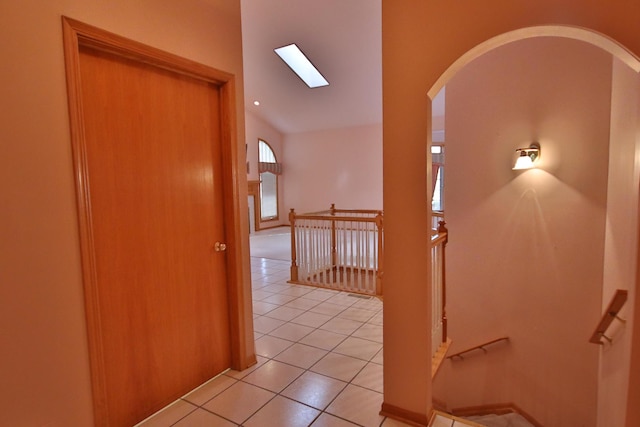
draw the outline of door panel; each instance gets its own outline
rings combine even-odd
[[[218,87],[210,83],[86,47],[80,47],[80,73],[86,146],[86,157],[94,257],[98,323],[108,418],[107,425],[132,425],[230,366],[229,316],[224,252],[214,252],[215,241],[224,241],[223,198],[220,134],[220,96]]]

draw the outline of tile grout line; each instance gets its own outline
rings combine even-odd
[[[250,419],[258,413],[278,396],[312,409],[318,411],[318,413],[311,423],[312,424],[324,413],[338,418],[355,425],[361,425],[352,421],[326,411],[326,410],[349,385],[380,394],[380,392],[364,386],[359,385],[352,383],[355,379],[369,364],[380,365],[380,364],[372,361],[379,353],[383,348],[383,344],[373,339],[359,337],[352,335],[366,325],[374,327],[381,327],[381,325],[374,323],[369,323],[372,319],[380,315],[381,309],[377,308],[373,310],[366,308],[355,306],[360,300],[347,305],[331,303],[345,308],[337,312],[324,322],[315,326],[311,326],[293,322],[297,318],[307,313],[311,313],[329,315],[312,311],[317,306],[324,303],[338,295],[346,295],[347,293],[335,290],[329,290],[336,293],[335,295],[323,300],[317,300],[303,297],[314,290],[301,295],[291,295],[284,293],[287,290],[282,290],[277,292],[265,291],[276,295],[282,295],[295,297],[293,299],[283,304],[279,304],[267,303],[279,306],[260,315],[255,318],[264,317],[283,322],[282,324],[266,333],[258,332],[262,335],[258,339],[266,336],[283,340],[290,343],[287,347],[281,350],[270,357],[258,355],[266,361],[249,373],[241,378],[237,378],[227,375],[228,370],[221,374],[235,381],[230,385],[217,393],[205,402],[199,405],[182,398],[181,399],[196,408],[180,420],[190,415],[199,408],[224,419],[236,424],[221,415],[211,411],[203,406],[226,391],[236,383],[240,382],[274,393],[272,397],[244,420],[243,423]],[[319,409],[305,403],[281,394],[285,390],[307,372],[309,372],[344,383],[344,385],[341,389],[324,407],[324,409]],[[277,393],[258,385],[246,381],[246,378],[269,361],[272,361],[300,369],[302,371],[290,381]],[[343,337],[341,341],[328,350],[312,345],[302,343],[299,341],[318,330],[336,333],[332,331],[320,328],[333,319],[344,319],[356,322],[361,323],[356,329],[347,334],[337,333]],[[331,353],[341,355],[363,361],[364,365],[353,375],[349,381],[344,381],[322,373],[312,371],[310,369]],[[323,356],[306,369],[292,364],[275,359],[275,358],[296,344],[304,345],[327,352]],[[333,351],[348,338],[358,338],[376,344],[380,344],[381,348],[375,352],[372,356],[366,359],[351,356]],[[318,303],[306,309],[301,309],[297,307],[287,307],[303,311],[300,314],[288,320],[278,319],[267,315],[269,313],[283,307],[299,299],[305,299],[309,301],[315,301]],[[287,324],[298,326],[308,327],[312,329],[297,340],[293,341],[289,338],[283,338],[269,334]],[[363,321],[338,316],[351,308],[372,312],[372,315]],[[257,288],[252,288],[253,291],[257,291],[262,288],[279,284],[271,283]],[[380,423],[381,426],[385,421],[387,417],[383,417]],[[296,286],[287,284],[282,286]]]

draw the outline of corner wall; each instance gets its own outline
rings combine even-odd
[[[3,1],[0,5],[0,38],[2,42],[3,65],[0,69],[0,79],[3,83],[3,95],[0,101],[0,195],[0,332],[2,347],[0,354],[0,426],[91,426],[93,419],[74,184],[63,56],[61,15],[67,16],[135,40],[232,73],[236,75],[237,135],[240,154],[244,148],[244,129],[240,5],[239,1],[221,0],[142,0],[130,1],[64,0],[49,2],[26,0],[22,1]],[[248,231],[242,221],[240,233],[244,238],[242,267],[250,293]],[[246,181],[243,173],[240,179],[240,207],[246,210]],[[253,344],[253,336],[250,330],[247,335],[248,343]],[[250,297],[246,307],[251,314]]]

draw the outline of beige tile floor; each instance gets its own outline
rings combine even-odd
[[[164,426],[197,427],[204,426],[292,427],[301,426],[328,427],[378,426],[391,427],[406,425],[379,415],[382,399],[382,302],[375,298],[363,298],[340,292],[287,284],[290,262],[252,257],[252,278],[254,309],[254,325],[258,363],[245,371],[228,371],[206,383],[139,425],[141,427]]]

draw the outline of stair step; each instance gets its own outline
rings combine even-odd
[[[470,420],[468,420],[438,411],[434,411],[434,414],[429,425],[431,427],[483,427],[482,425]]]
[[[466,416],[465,418],[481,425],[488,427],[536,427],[530,423],[523,417],[519,414],[515,413],[509,413],[500,415],[493,414],[474,416]]]

